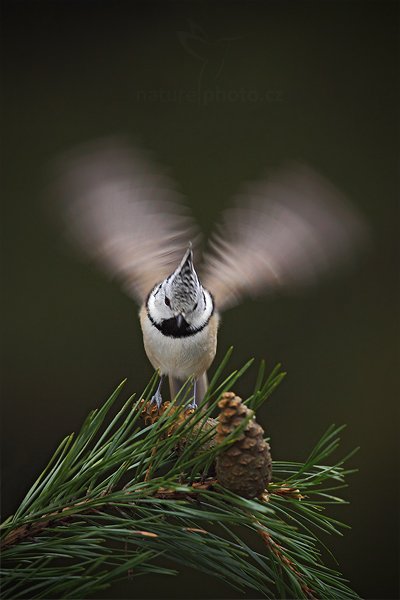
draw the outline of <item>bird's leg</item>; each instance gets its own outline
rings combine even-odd
[[[151,403],[156,403],[158,409],[159,409],[162,403],[161,386],[162,386],[163,378],[163,374],[162,376],[161,374],[159,383],[157,388],[154,394],[151,399]]]
[[[188,404],[188,408],[191,409],[196,409],[197,407],[196,397],[197,385],[197,381],[195,378],[193,385],[193,397],[190,403]]]

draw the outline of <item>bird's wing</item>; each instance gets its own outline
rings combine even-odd
[[[140,303],[156,283],[162,280],[177,267],[190,240],[195,241],[197,234],[193,223],[167,175],[142,154],[121,141],[107,139],[79,148],[58,161],[55,170],[55,212],[61,215],[66,235],[85,256],[94,262],[105,272],[119,281],[124,289]]]
[[[320,274],[346,262],[352,257],[360,244],[366,237],[366,227],[339,192],[328,181],[308,167],[301,165],[292,165],[264,181],[250,185],[237,199],[232,209],[227,210],[211,238],[208,251],[205,256],[202,283],[214,296],[218,309],[229,308],[246,295],[254,296],[278,289],[294,289],[313,282]]]

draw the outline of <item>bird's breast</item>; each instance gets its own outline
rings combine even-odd
[[[160,328],[155,326],[150,319],[145,308],[140,310],[140,320],[143,333],[144,346],[147,355],[154,368],[159,369],[162,374],[171,375],[179,379],[185,380],[190,376],[198,377],[208,369],[215,357],[217,341],[218,317],[215,313],[210,319],[205,327],[199,331],[176,336],[171,333],[176,324],[167,324],[167,334]],[[182,328],[179,333],[187,332],[187,328]]]

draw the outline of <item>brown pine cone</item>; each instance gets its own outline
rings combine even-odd
[[[249,422],[239,439],[218,455],[216,461],[217,480],[225,487],[241,496],[248,498],[253,498],[262,494],[271,479],[272,469],[272,463],[269,445],[263,438],[264,431],[253,417]],[[232,392],[225,392],[218,404],[221,410],[218,420],[216,443],[222,442],[231,432],[235,430],[252,411],[243,404],[241,399]]]
[[[159,408],[154,404],[142,400],[141,411],[141,415],[144,420],[146,426],[155,423],[170,405],[169,401],[163,403]],[[173,406],[170,410],[171,412],[176,413],[176,418],[172,426],[168,429],[167,436],[169,437],[173,435],[178,428],[195,410],[187,408],[182,411],[179,406]],[[198,433],[200,428],[205,432],[210,429],[215,427],[217,423],[216,419],[209,418],[204,422],[197,423],[192,430],[192,435],[196,436]],[[215,435],[207,439],[197,451],[196,454],[208,450],[216,444]],[[176,450],[180,452],[183,450],[188,440],[188,436],[182,434],[179,440]]]
[[[156,404],[141,399],[141,415],[144,420],[146,426],[149,425],[154,424],[170,406],[171,402],[167,401],[161,404],[162,405],[158,408]],[[168,436],[172,435],[177,428],[187,419],[189,415],[193,413],[194,409],[185,408],[183,411],[178,405],[172,407],[171,412],[176,414],[176,418],[173,425],[168,432]]]

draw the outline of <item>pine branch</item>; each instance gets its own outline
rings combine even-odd
[[[77,436],[70,435],[62,441],[46,468],[28,492],[15,514],[1,525],[3,598],[67,598],[86,597],[122,578],[149,574],[174,575],[178,570],[164,566],[166,560],[177,568],[188,566],[217,577],[238,590],[251,589],[268,598],[317,598],[348,599],[357,597],[340,574],[323,563],[321,553],[325,547],[319,536],[342,533],[343,525],[325,514],[326,505],[344,503],[335,492],[345,485],[345,477],[353,471],[344,469],[345,459],[326,467],[324,463],[338,447],[341,428],[330,427],[310,454],[305,463],[273,461],[273,479],[259,498],[245,498],[223,487],[213,472],[214,464],[246,434],[254,413],[245,410],[242,422],[217,443],[215,433],[217,423],[213,418],[221,395],[232,388],[251,363],[224,378],[223,373],[230,356],[230,350],[212,379],[207,394],[208,409],[193,411],[185,410],[185,390],[180,404],[172,402],[153,418],[148,403],[157,382],[156,373],[139,399],[129,398],[112,418],[112,407],[119,401],[123,382],[102,407],[90,413]],[[253,394],[243,402],[254,411],[268,398],[284,376],[277,368],[265,379],[265,367],[261,364]]]

